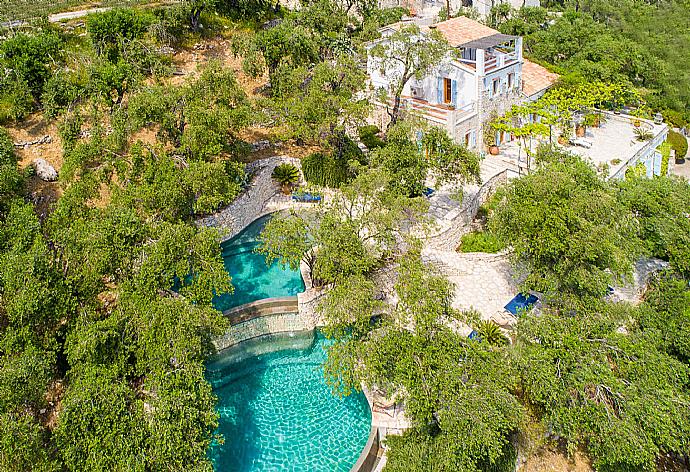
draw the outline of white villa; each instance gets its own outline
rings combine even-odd
[[[419,81],[413,79],[407,83],[403,92],[403,99],[406,109],[416,111],[432,123],[446,128],[451,137],[473,149],[482,148],[483,124],[489,120],[493,112],[500,115],[509,110],[512,105],[539,98],[557,80],[558,75],[524,58],[522,52],[522,38],[503,34],[468,17],[458,17],[422,28],[422,34],[432,28],[440,31],[452,47],[458,49],[457,57],[448,56],[435,70]],[[367,67],[371,87],[389,89],[390,83],[387,72],[382,72],[376,60],[369,57]],[[382,38],[371,44],[370,48],[389,37],[392,33],[408,23],[400,22],[381,28]],[[377,113],[377,125],[384,127],[387,121],[387,113]],[[498,134],[497,141],[499,145],[507,138]]]
[[[558,79],[558,75],[523,57],[522,37],[506,35],[467,17],[459,17],[419,28],[424,35],[434,28],[441,33],[457,53],[448,56],[422,80],[412,79],[405,85],[402,96],[402,107],[421,116],[432,124],[444,128],[454,140],[480,152],[485,150],[483,139],[485,126],[496,116],[503,115],[514,105],[539,99]],[[598,128],[589,127],[585,136],[571,141],[566,147],[569,151],[580,155],[611,178],[623,178],[629,168],[644,166],[647,177],[670,172],[671,162],[665,169],[662,165],[662,154],[658,147],[667,139],[668,126],[662,123],[603,112],[604,123]],[[508,133],[496,132],[494,139],[501,152],[498,156],[485,156],[483,167],[492,167],[483,172],[485,178],[506,170],[511,177],[528,171],[525,151]],[[394,71],[382,71],[378,61],[369,56],[366,65],[372,91],[382,88],[390,91],[391,82],[400,76]],[[378,110],[372,117],[373,123],[383,129],[390,119],[385,110],[389,105],[375,101]],[[388,40],[391,34],[409,23],[404,21],[380,29],[382,37],[370,44],[369,48]],[[634,123],[649,131],[653,137],[645,141],[635,140]]]

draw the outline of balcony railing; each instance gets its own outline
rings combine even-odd
[[[486,58],[484,65],[484,71],[487,72],[501,68],[518,60],[517,53],[513,52],[511,53],[503,54],[499,54],[492,56]]]

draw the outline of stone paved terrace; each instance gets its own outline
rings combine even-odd
[[[452,251],[440,251],[426,248],[423,252],[423,257],[426,262],[433,263],[455,286],[455,296],[452,304],[453,308],[460,310],[476,309],[483,319],[492,319],[503,326],[513,323],[515,319],[505,312],[504,307],[519,291],[517,282],[510,265],[508,258],[505,254],[459,253]]]
[[[652,132],[654,139],[641,142],[635,139],[634,128],[632,121],[636,118],[626,115],[618,115],[611,113],[605,113],[606,118],[599,128],[588,127],[583,139],[593,144],[589,149],[580,146],[572,145],[562,146],[565,150],[579,155],[597,167],[608,164],[610,178],[620,171],[644,148],[655,147],[659,144],[657,139],[668,127],[664,124],[658,125],[648,120],[642,120],[642,127]],[[497,158],[511,163],[525,173],[527,164],[526,153],[518,140],[500,146],[500,154]],[[535,151],[539,141],[533,140],[531,148]]]

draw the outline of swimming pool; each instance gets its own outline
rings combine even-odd
[[[265,256],[254,252],[259,243],[257,239],[266,222],[270,219],[271,215],[266,215],[254,221],[236,236],[221,244],[222,255],[225,267],[232,279],[233,293],[216,297],[213,302],[215,307],[222,311],[247,303],[267,298],[277,297],[294,296],[304,291],[305,286],[299,270],[292,270],[288,267],[284,268],[278,261],[274,261],[270,266],[266,265]]]
[[[325,359],[328,342],[322,335],[310,333],[294,336],[276,335],[244,342],[219,354],[207,364],[207,375],[219,400],[216,407],[220,415],[218,432],[224,436],[224,445],[214,441],[209,451],[216,472],[325,471],[349,471],[357,460],[368,439],[371,423],[371,412],[362,392],[343,398],[333,395],[325,380],[321,366]]]

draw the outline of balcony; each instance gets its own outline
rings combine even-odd
[[[477,110],[477,106],[476,102],[471,102],[457,107],[438,104],[432,104],[425,100],[421,100],[416,98],[406,96],[402,98],[406,104],[407,110],[416,112],[430,122],[447,127],[451,131],[456,126],[475,114]]]
[[[484,72],[487,73],[504,67],[514,63],[518,61],[518,56],[516,52],[511,52],[509,53],[500,53],[485,57],[484,68]]]

